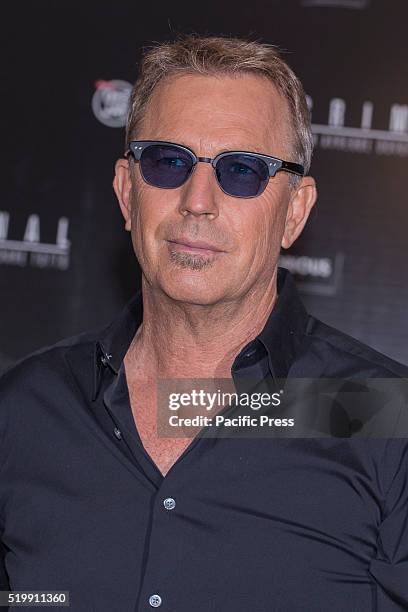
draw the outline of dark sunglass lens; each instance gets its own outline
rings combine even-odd
[[[140,159],[140,167],[142,175],[146,182],[154,186],[164,188],[176,188],[180,186],[185,182],[189,175],[193,166],[193,160],[189,154],[176,146],[155,144],[147,147],[143,152]]]
[[[237,197],[253,197],[262,193],[268,183],[269,177],[269,172],[267,164],[261,159],[251,156],[243,154],[231,154],[220,158],[216,165],[216,172],[219,183],[223,190],[230,195]]]

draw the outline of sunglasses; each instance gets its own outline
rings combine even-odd
[[[141,175],[145,182],[154,187],[169,189],[177,188],[184,184],[191,175],[198,162],[210,163],[213,167],[218,184],[224,193],[233,197],[248,198],[256,197],[263,193],[269,181],[270,177],[274,177],[278,171],[288,172],[301,176],[305,175],[303,165],[286,161],[271,156],[245,151],[230,151],[221,153],[214,158],[196,156],[194,152],[185,146],[165,141],[152,141],[142,140],[130,142],[124,157],[132,155],[135,161],[139,162]]]

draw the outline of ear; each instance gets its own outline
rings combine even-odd
[[[302,178],[298,186],[294,190],[289,202],[281,245],[285,249],[289,248],[301,233],[305,225],[311,210],[317,198],[317,193],[315,181],[312,177],[308,176]]]
[[[113,182],[113,187],[119,203],[122,214],[125,220],[125,229],[130,232],[131,228],[131,191],[132,185],[131,181],[129,164],[128,160],[122,158],[117,160],[115,167],[115,176]]]

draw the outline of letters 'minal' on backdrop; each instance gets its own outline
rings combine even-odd
[[[112,189],[113,163],[124,151],[124,127],[130,86],[137,76],[137,64],[142,46],[183,33],[242,35],[278,45],[302,81],[309,97],[316,146],[311,173],[318,182],[319,198],[304,233],[289,251],[282,251],[282,264],[293,272],[305,304],[313,314],[400,361],[408,363],[408,205],[406,192],[408,155],[408,82],[406,70],[408,55],[408,3],[404,0],[233,0],[197,2],[81,2],[43,0],[3,6],[1,30],[6,43],[3,47],[3,123],[6,129],[1,143],[0,260],[0,370],[32,351],[67,336],[108,323],[140,286],[140,272]]]

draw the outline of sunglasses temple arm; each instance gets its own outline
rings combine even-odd
[[[141,160],[138,158],[136,158],[132,150],[131,149],[127,149],[124,153],[124,158],[128,159],[127,160],[131,159],[135,162],[139,162]]]
[[[303,176],[305,175],[304,169],[302,165],[283,161],[281,167],[277,170],[280,171],[285,171],[296,175]]]

